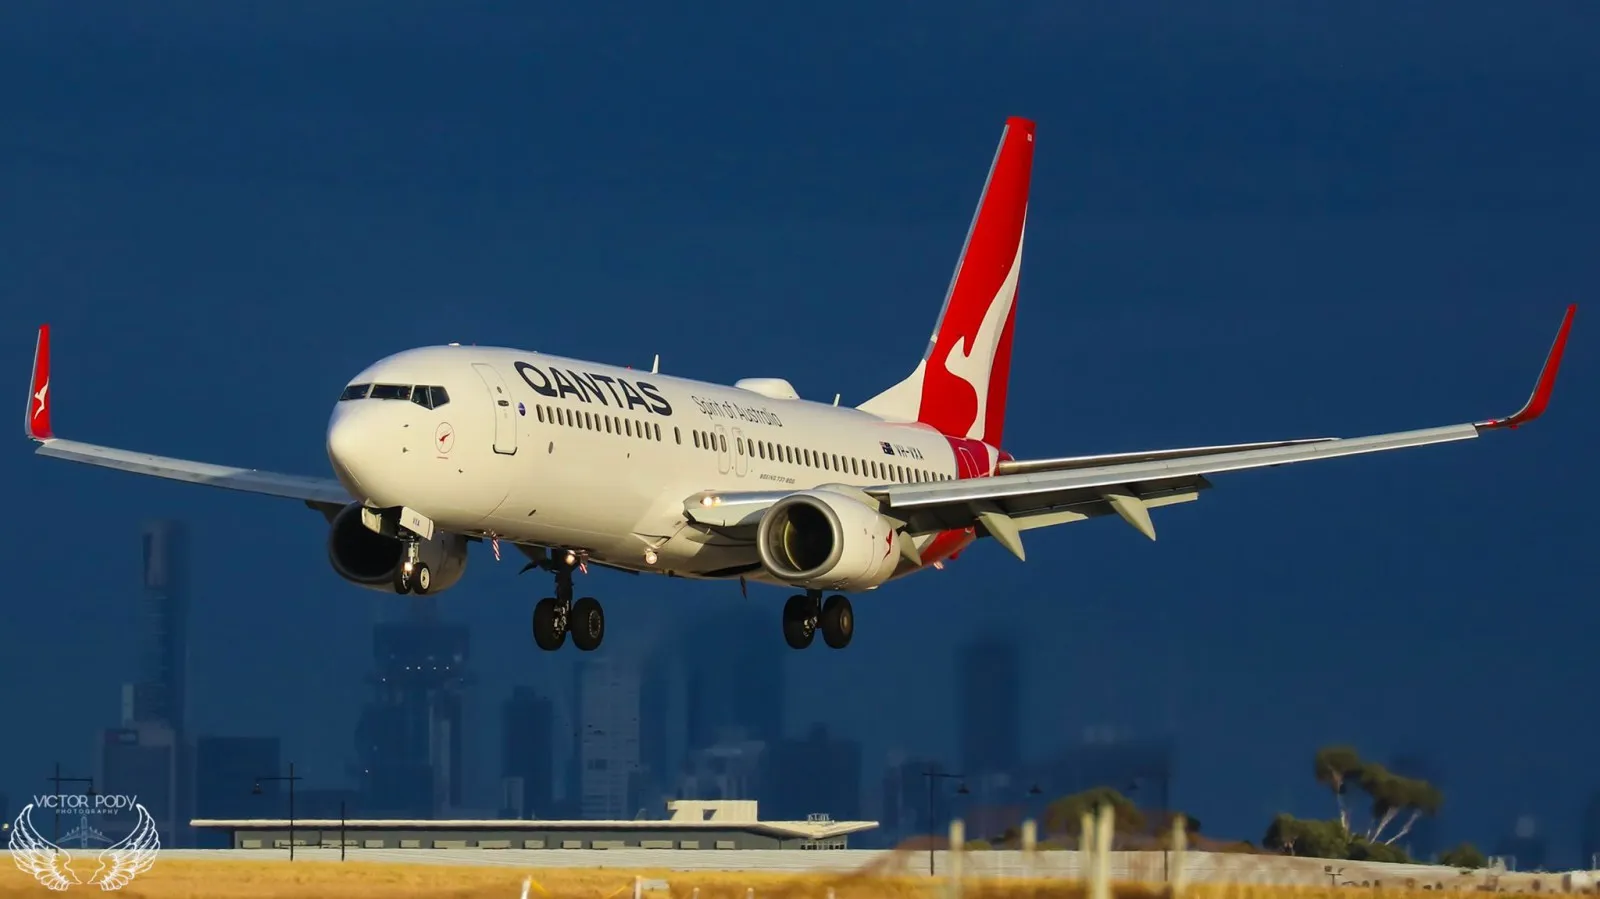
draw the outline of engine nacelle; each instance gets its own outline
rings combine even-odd
[[[756,534],[759,558],[768,572],[788,584],[811,589],[857,591],[876,587],[888,580],[898,566],[900,555],[896,541],[896,524],[872,508],[848,496],[826,490],[796,492],[778,501],[763,514]]]
[[[334,571],[347,581],[379,591],[395,593],[395,575],[403,560],[403,545],[401,540],[372,531],[363,523],[361,503],[350,503],[331,520],[327,555]],[[431,573],[430,595],[449,589],[462,578],[467,562],[467,540],[461,535],[437,531],[433,539],[421,541],[419,560],[427,565]]]

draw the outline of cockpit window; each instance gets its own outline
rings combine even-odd
[[[378,384],[373,386],[370,396],[373,399],[385,399],[406,400],[411,398],[413,388],[409,385],[394,385]]]
[[[444,387],[419,385],[414,388],[411,399],[415,403],[425,408],[436,409],[450,401]]]
[[[339,398],[342,401],[352,400],[365,398],[371,385],[367,384],[353,384],[346,387]]]

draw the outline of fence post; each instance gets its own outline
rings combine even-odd
[[[1184,889],[1186,866],[1185,862],[1186,850],[1186,818],[1180,814],[1174,819],[1170,879],[1170,888],[1173,899],[1180,899]]]
[[[1096,820],[1092,812],[1086,811],[1082,814],[1080,821],[1079,858],[1079,875],[1086,885],[1092,881],[1094,868],[1094,845]]]
[[[1107,803],[1100,808],[1095,830],[1093,875],[1090,886],[1090,899],[1110,899],[1110,851],[1112,843],[1111,839],[1114,826],[1114,809]]]
[[[1037,823],[1032,819],[1027,819],[1022,823],[1021,840],[1021,848],[1023,856],[1024,870],[1024,876],[1031,879],[1034,875],[1034,856],[1037,845]]]
[[[949,829],[949,846],[948,850],[949,870],[949,896],[953,899],[960,899],[962,892],[962,857],[965,841],[964,821],[957,819],[951,822]]]

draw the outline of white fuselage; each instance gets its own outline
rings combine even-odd
[[[858,410],[520,350],[456,345],[408,350],[376,362],[351,380],[351,385],[380,385],[375,393],[337,402],[328,425],[328,453],[337,477],[356,499],[381,507],[408,505],[448,531],[530,545],[581,549],[592,559],[623,568],[698,577],[717,577],[758,560],[752,542],[712,535],[688,523],[684,501],[705,491],[803,490],[829,484],[863,486],[951,479],[992,470],[998,451],[981,445],[959,448],[927,424],[889,422]],[[420,386],[443,387],[448,399],[442,404],[380,398]],[[960,461],[958,452],[987,455]],[[951,550],[967,542],[945,540]],[[744,576],[765,581],[760,570]],[[938,538],[920,538],[919,549]]]

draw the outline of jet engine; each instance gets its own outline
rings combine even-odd
[[[403,559],[404,547],[400,540],[373,531],[364,524],[361,503],[350,503],[331,519],[327,555],[334,571],[347,581],[383,592],[395,593],[395,575]],[[420,561],[427,565],[431,573],[430,595],[449,589],[461,579],[467,563],[467,540],[461,535],[437,531],[432,539],[420,543]]]
[[[760,560],[769,573],[790,585],[812,589],[856,591],[877,587],[889,579],[900,562],[895,523],[864,503],[845,495],[824,489],[793,493],[771,506],[763,515],[757,530],[757,546]]]

